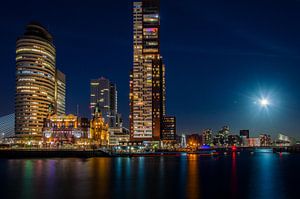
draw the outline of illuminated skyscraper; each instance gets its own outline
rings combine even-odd
[[[93,118],[94,116],[96,107],[98,107],[101,112],[105,122],[109,124],[109,127],[117,127],[122,124],[120,124],[120,119],[121,121],[120,115],[117,111],[117,91],[116,84],[112,83],[110,80],[103,77],[100,78],[91,80],[90,85],[91,92],[90,95],[90,99],[91,117]]]
[[[65,108],[66,102],[65,104],[66,94],[66,82],[64,73],[63,73],[57,69],[56,70],[56,75],[55,90],[55,94],[56,108],[56,112],[58,115],[62,115],[65,114]]]
[[[64,75],[56,70],[55,64],[56,60],[56,54],[52,36],[44,27],[36,23],[29,23],[27,26],[24,34],[16,40],[16,84],[15,107],[15,127],[16,135],[20,136],[23,135],[41,135],[43,126],[43,122],[49,113],[50,109],[52,112],[64,113],[65,105],[65,84]]]
[[[143,0],[139,2],[134,2],[133,9],[133,48],[134,52],[133,63],[133,68],[131,72],[130,79],[130,126],[131,140],[156,141],[160,140],[163,118],[165,115],[165,69],[160,52],[160,14],[159,0]]]
[[[13,129],[15,129],[14,125],[15,121],[15,114],[13,114],[15,113],[3,116],[0,117],[0,139],[7,137],[11,137],[14,136],[15,132],[15,130]]]

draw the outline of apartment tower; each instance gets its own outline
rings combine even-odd
[[[159,0],[142,0],[133,4],[133,68],[130,75],[130,130],[131,140],[136,141],[159,141],[161,137],[162,119],[165,115],[165,67],[160,52],[160,4]]]

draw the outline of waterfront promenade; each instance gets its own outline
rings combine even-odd
[[[196,154],[200,156],[220,156],[230,154],[234,152],[242,152],[255,153],[268,152],[279,153],[283,152],[296,153],[300,153],[300,146],[292,146],[290,147],[249,147],[225,148],[214,148],[202,150],[190,151],[164,151],[164,150],[149,152],[144,152],[118,153],[104,150],[100,149],[65,149],[33,148],[22,148],[14,149],[12,148],[0,149],[0,158],[62,158],[75,157],[80,158],[103,157],[144,157],[167,156],[180,156],[184,154]]]
[[[57,158],[55,157],[60,158],[75,157],[80,158],[101,157],[108,157],[111,155],[110,154],[101,150],[94,150],[88,149],[84,150],[66,149],[1,149],[0,152],[0,158]]]

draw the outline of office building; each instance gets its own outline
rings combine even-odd
[[[63,115],[65,114],[66,102],[66,83],[65,74],[60,71],[57,68],[56,70],[55,93],[55,98],[56,106],[55,104],[56,112],[59,115]]]
[[[56,69],[56,50],[53,41],[52,35],[41,25],[37,23],[31,23],[26,26],[26,29],[23,35],[17,39],[16,46],[16,83],[15,106],[15,131],[17,136],[42,136],[43,121],[48,115],[57,113],[61,114],[65,114],[65,78],[64,74]]]
[[[11,114],[0,117],[0,136],[1,140],[3,138],[11,137],[14,136],[15,126],[14,128],[15,118],[15,114],[13,114],[15,113]]]
[[[90,101],[91,117],[93,118],[95,114],[95,110],[97,106],[101,112],[104,119],[106,123],[108,123],[109,127],[121,127],[122,125],[122,121],[121,116],[118,112],[117,95],[117,89],[116,84],[112,83],[110,80],[103,77],[100,78],[91,80],[90,85]]]
[[[16,135],[37,135],[42,132],[43,120],[47,117],[49,106],[54,106],[55,94],[55,48],[53,44],[53,39],[49,32],[45,28],[40,25],[32,22],[31,24],[27,25],[25,33],[17,39],[16,48],[16,84],[15,107],[15,127]]]
[[[219,130],[217,134],[215,136],[213,140],[214,145],[219,146],[227,146],[228,144],[228,137],[230,133],[229,131],[229,127],[227,126],[223,126],[221,130]]]
[[[173,116],[164,116],[162,122],[161,136],[161,140],[168,141],[175,141],[176,139],[176,118]]]
[[[160,0],[143,0],[138,2],[134,2],[133,7],[133,68],[130,75],[130,132],[131,140],[136,141],[160,141],[162,130],[162,120],[166,113],[165,103],[166,101],[165,94],[166,90],[165,85],[165,68],[160,51]]]
[[[207,129],[203,131],[202,134],[202,141],[203,145],[211,145],[213,140],[212,135],[212,131],[211,129]]]
[[[123,145],[125,143],[129,143],[130,139],[130,137],[129,130],[123,127],[124,128],[110,128],[109,141],[109,145],[112,146],[116,146]]]

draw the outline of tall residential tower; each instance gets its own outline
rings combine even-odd
[[[165,67],[160,52],[160,4],[159,0],[143,0],[138,2],[134,2],[133,9],[133,68],[130,77],[130,128],[131,140],[142,141],[157,141],[161,139],[163,116],[164,118],[166,112],[165,107]]]

